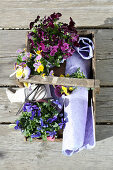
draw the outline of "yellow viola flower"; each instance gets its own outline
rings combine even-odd
[[[67,87],[62,86],[62,88],[63,92],[67,95],[69,95],[69,93],[67,91]]]
[[[61,73],[60,77],[64,77],[63,73],[62,75]]]
[[[37,51],[36,54],[41,54],[42,50],[41,51]]]
[[[19,80],[23,75],[23,69],[21,67],[17,69],[16,72],[16,76]]]
[[[44,68],[44,66],[42,65],[40,65],[37,70],[38,73],[43,72]]]
[[[30,85],[26,82],[24,82],[24,86],[28,88],[29,86]]]
[[[45,77],[45,73],[44,73],[40,76]]]
[[[31,59],[32,55],[30,52],[30,57]]]
[[[69,91],[73,91],[73,87],[69,87]]]
[[[71,75],[67,74],[66,77],[69,77]]]
[[[24,87],[30,88],[31,84],[31,83],[24,82]]]

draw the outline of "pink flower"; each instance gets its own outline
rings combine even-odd
[[[69,44],[68,43],[64,43],[62,47],[61,45],[61,49],[64,53],[65,50],[69,49]]]
[[[40,45],[42,49],[43,52],[47,52],[48,50],[42,42],[41,41]]]
[[[22,53],[24,51],[21,49],[19,49],[15,52],[18,53]]]
[[[36,60],[40,60],[42,57],[43,56],[39,55],[36,57]]]
[[[22,58],[22,61],[26,61],[27,59],[26,55],[25,57],[24,55]]]
[[[55,137],[52,138],[50,135],[48,138],[47,136],[47,140],[52,141],[52,143],[55,139]]]
[[[57,51],[58,47],[59,46],[54,46],[50,48],[52,49],[51,50],[50,55],[53,56],[54,56]]]

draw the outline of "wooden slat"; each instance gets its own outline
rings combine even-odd
[[[97,96],[96,99],[96,122],[113,122],[113,94],[112,96],[113,92],[113,88],[102,88],[100,89],[100,93],[99,95],[95,95]],[[21,104],[22,103],[13,103],[11,104],[8,99],[6,95],[6,88],[0,88],[0,122],[14,122],[18,117],[19,116],[15,116],[15,115],[19,108]]]
[[[0,57],[6,57],[17,56],[17,53],[16,52],[18,48],[23,48],[21,49],[25,48],[25,39],[26,31],[24,30],[17,30],[19,31],[13,30],[0,30]]]
[[[44,76],[44,77],[37,75],[36,75],[32,77],[31,75],[31,78],[26,80],[22,78],[18,81],[23,82],[25,82],[37,84],[46,84],[59,85],[72,86],[76,86],[92,88],[99,88],[99,80],[89,79],[85,79],[71,78],[63,77],[59,77],[53,76],[55,77],[49,76]]]
[[[7,97],[6,92],[6,88],[0,88],[0,122],[13,122],[19,117],[17,116],[16,115],[16,114],[18,110],[21,105],[21,103],[10,103],[10,102]]]
[[[24,28],[28,28],[29,24],[29,22],[34,20],[35,19],[37,15],[42,15],[40,16],[48,15],[54,12],[60,12],[63,14],[62,21],[68,22],[70,15],[76,22],[78,27],[79,26],[99,26],[97,27],[113,26],[112,15],[113,17],[113,2],[108,0],[99,1],[97,0],[92,1],[92,0],[85,1],[75,0],[74,1],[70,0],[71,1],[63,0],[47,0],[39,1],[41,0],[36,1],[32,0],[33,1],[22,1],[14,0],[16,1],[10,0],[5,0],[0,2],[0,27],[17,28],[15,27]]]
[[[99,95],[96,95],[96,117],[98,122],[112,122],[113,120],[113,88],[111,87],[107,87],[105,88],[101,88],[100,93]]]
[[[82,151],[77,154],[76,154],[71,157],[67,157],[63,155],[61,151],[62,147],[62,143],[54,142],[27,142],[27,143],[24,141],[20,131],[15,131],[14,129],[10,129],[9,127],[4,125],[0,125],[0,166],[1,170],[11,170],[9,169],[21,170],[25,169],[26,170],[36,169],[49,170],[54,168],[54,170],[60,170],[58,169],[65,170],[72,170],[76,168],[81,170],[85,169],[89,169],[94,170],[94,169],[101,170],[102,168],[105,170],[107,169],[112,170],[113,164],[112,158],[113,152],[112,142],[113,140],[113,127],[111,126],[96,126],[96,133],[99,141],[97,141],[96,146],[94,149],[90,150],[86,150]]]

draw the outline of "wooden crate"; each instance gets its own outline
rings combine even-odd
[[[93,106],[94,119],[95,119],[96,111],[96,93],[99,93],[100,87],[100,81],[98,80],[96,80],[96,64],[95,45],[95,40],[94,33],[90,31],[84,30],[86,31],[79,31],[78,33],[81,37],[85,37],[89,38],[93,41],[94,45],[94,49],[93,54],[94,57],[91,59],[92,61],[91,73],[92,73],[91,79],[84,79],[72,78],[62,77],[58,77],[59,74],[61,74],[61,70],[59,72],[59,68],[56,68],[53,70],[58,73],[57,76],[52,77],[50,76],[45,76],[45,78],[42,77],[38,75],[30,76],[30,78],[26,80],[22,79],[19,80],[21,84],[22,83],[25,81],[25,82],[37,84],[46,84],[57,85],[74,86],[87,87],[93,89],[91,90],[90,91],[90,97],[92,98]],[[31,51],[30,46],[30,41],[28,40],[28,36],[26,36],[26,47],[28,52],[30,52]],[[65,62],[60,68],[62,71],[63,73],[65,70]],[[61,139],[58,139],[54,141],[61,141]],[[27,34],[28,35],[29,31]]]

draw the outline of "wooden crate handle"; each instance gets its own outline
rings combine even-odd
[[[92,89],[94,88],[96,93],[99,93],[100,89],[100,82],[99,80],[91,79],[83,79],[75,78],[61,77],[51,76],[47,76],[43,77],[39,75],[36,75],[32,76],[28,79],[26,80],[22,78],[18,81],[22,82],[20,83],[25,82],[37,84],[48,84],[57,85],[72,86],[83,87],[92,88]]]

